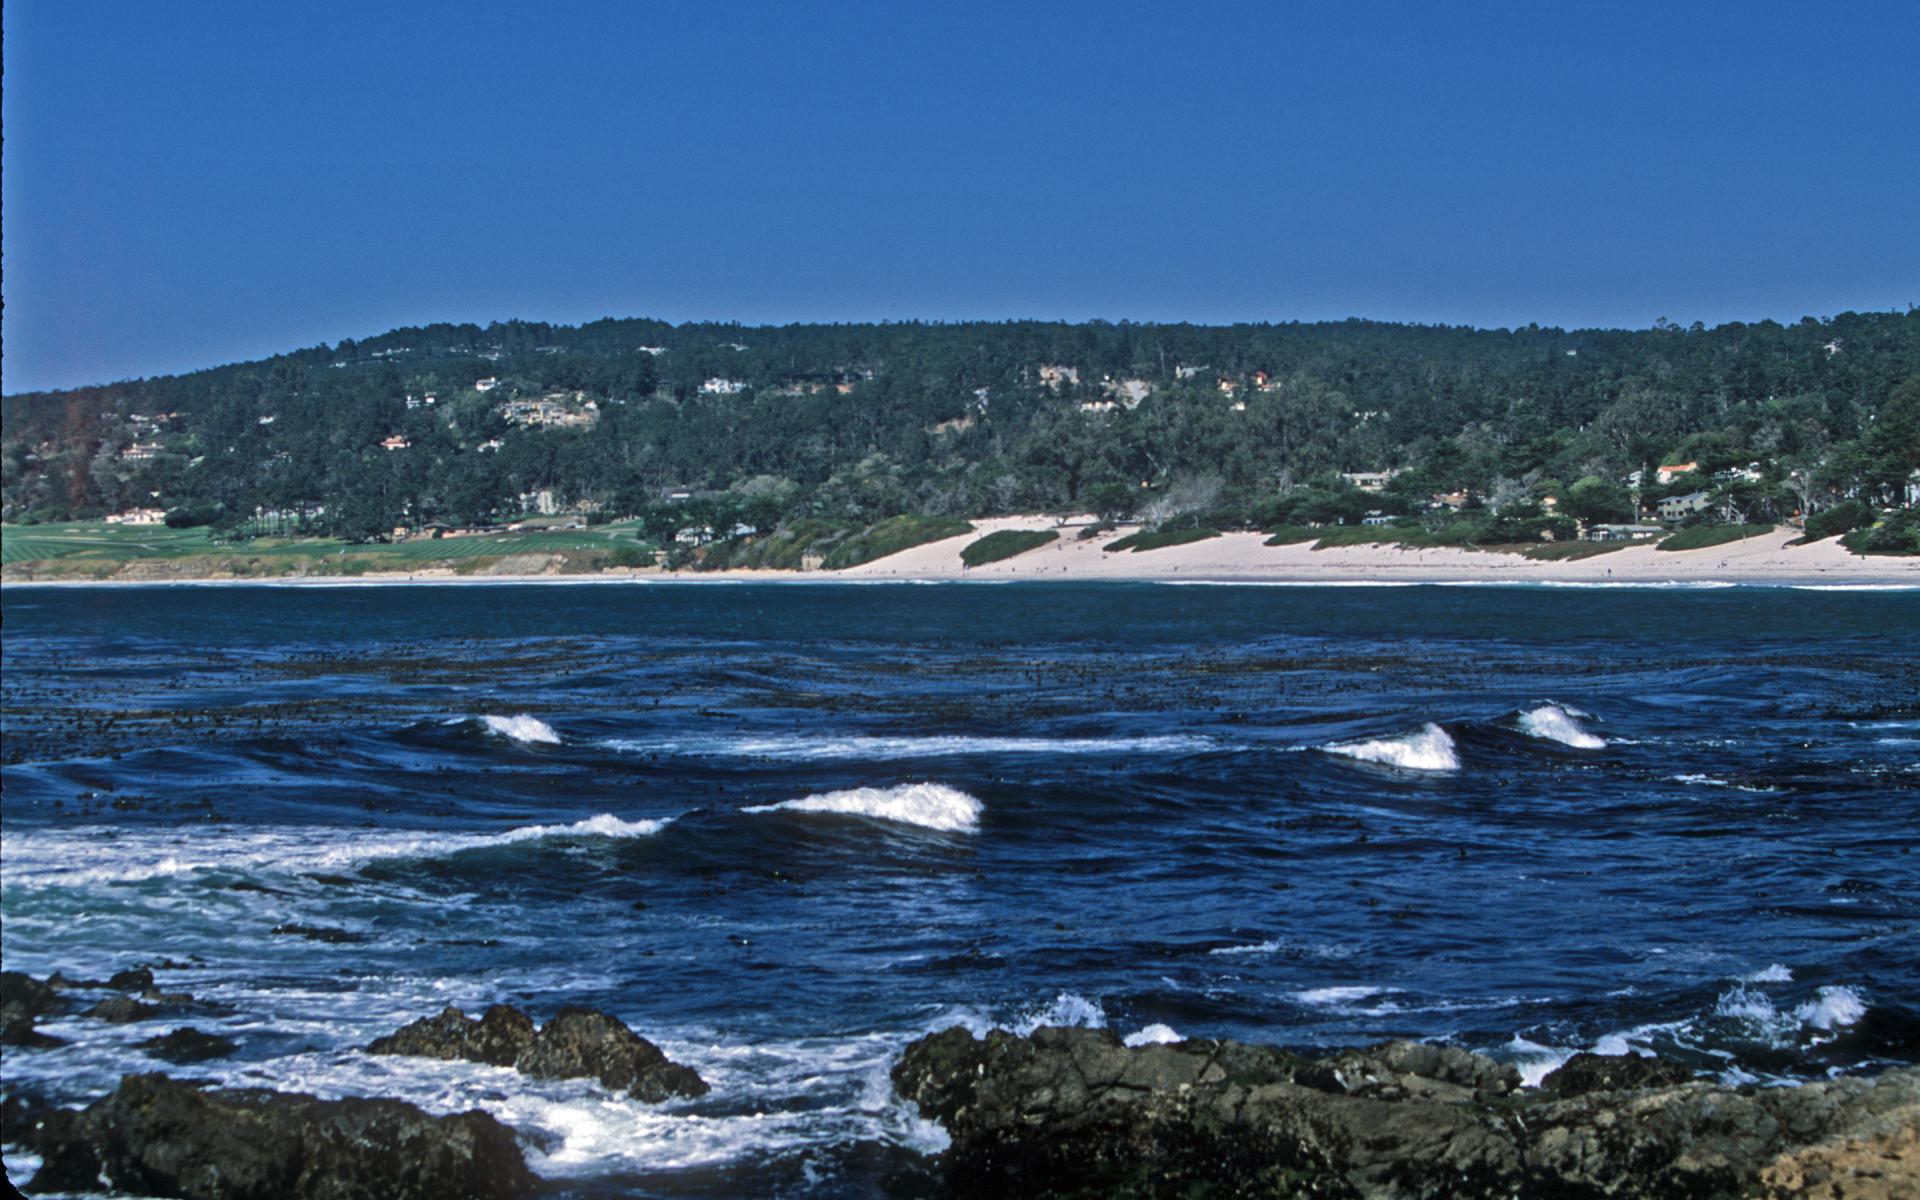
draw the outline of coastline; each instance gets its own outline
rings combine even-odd
[[[1382,543],[1313,549],[1310,542],[1268,547],[1261,533],[1239,532],[1141,553],[1105,549],[1138,526],[1125,525],[1081,541],[1078,528],[1041,515],[977,519],[973,532],[915,546],[878,560],[841,570],[738,569],[676,572],[650,568],[610,568],[594,572],[530,571],[461,574],[449,568],[332,576],[171,575],[153,568],[105,579],[38,578],[10,572],[0,583],[3,587],[195,586],[352,587],[401,585],[831,583],[1149,582],[1212,585],[1324,586],[1513,585],[1672,587],[1777,586],[1872,590],[1920,589],[1920,559],[1854,555],[1835,539],[1789,547],[1794,531],[1780,530],[1739,542],[1679,552],[1634,545],[1580,559],[1547,561],[1501,552],[1448,547],[1410,548]],[[1061,539],[1005,560],[969,568],[961,563],[960,550],[982,536],[1004,530],[1058,530]]]

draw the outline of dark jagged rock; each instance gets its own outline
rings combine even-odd
[[[220,1035],[206,1033],[190,1026],[176,1029],[166,1035],[158,1036],[137,1043],[137,1047],[150,1055],[177,1064],[183,1064],[224,1057],[237,1050],[237,1042]]]
[[[477,1020],[467,1017],[460,1009],[450,1006],[434,1017],[421,1019],[371,1043],[368,1048],[371,1053],[472,1061],[508,1067],[532,1044],[536,1034],[535,1024],[524,1012],[507,1005],[493,1005]]]
[[[1693,1072],[1672,1061],[1638,1055],[1604,1056],[1581,1052],[1541,1079],[1541,1087],[1564,1097],[1574,1097],[1596,1092],[1634,1090],[1686,1083],[1693,1078]]]
[[[66,1040],[37,1031],[31,1020],[21,1020],[8,1023],[0,1031],[0,1046],[29,1049],[47,1049],[67,1044]]]
[[[285,923],[272,927],[269,932],[274,935],[295,936],[314,941],[333,944],[357,944],[370,940],[367,934],[338,928],[306,925],[299,923]]]
[[[0,972],[0,1025],[10,1025],[60,1011],[66,1003],[55,988],[22,972]]]
[[[106,988],[124,992],[147,992],[154,988],[155,982],[152,970],[145,968],[135,968],[115,973],[106,983]]]
[[[592,1077],[615,1091],[626,1091],[644,1102],[658,1102],[677,1097],[698,1097],[710,1088],[692,1069],[673,1062],[653,1044],[611,1016],[593,1009],[569,1007],[561,1010],[539,1032],[531,1046],[515,1060],[515,1068],[534,1077],[551,1078]]]
[[[1309,1061],[1275,1048],[1200,1040],[1127,1049],[1108,1031],[1041,1028],[1026,1038],[999,1031],[979,1040],[963,1029],[950,1029],[912,1043],[892,1072],[897,1091],[945,1126],[953,1141],[942,1159],[949,1191],[958,1196],[1306,1196],[1377,1200],[1504,1200],[1516,1196],[1627,1200],[1693,1200],[1749,1194],[1760,1185],[1760,1173],[1800,1148],[1849,1139],[1886,1138],[1920,1122],[1920,1067],[1783,1089],[1731,1088],[1704,1081],[1675,1082],[1669,1068],[1641,1069],[1620,1086],[1580,1094],[1521,1090],[1513,1069],[1459,1049],[1399,1041]],[[1568,1078],[1573,1084],[1602,1078],[1583,1065]]]
[[[588,1008],[565,1008],[539,1030],[525,1013],[508,1005],[494,1005],[477,1020],[450,1006],[434,1017],[422,1019],[368,1045],[371,1053],[467,1060],[512,1067],[537,1078],[594,1078],[612,1090],[626,1091],[646,1103],[703,1095],[710,1089],[694,1070],[672,1061],[653,1044],[607,1014]]]
[[[160,1010],[159,1006],[143,1003],[126,996],[114,996],[100,1002],[85,1011],[83,1015],[112,1023],[130,1023],[148,1019],[158,1014]]]
[[[44,1160],[28,1191],[94,1190],[102,1173],[121,1191],[208,1200],[491,1200],[523,1195],[534,1184],[510,1130],[479,1110],[438,1118],[402,1101],[383,1099],[320,1100],[312,1096],[261,1090],[204,1090],[157,1073],[125,1076],[118,1090],[79,1113],[59,1110],[38,1129],[33,1146]]]

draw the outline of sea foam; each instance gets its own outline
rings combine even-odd
[[[1440,726],[1430,722],[1415,732],[1392,738],[1331,744],[1321,748],[1327,752],[1363,761],[1409,770],[1437,772],[1459,770],[1460,764],[1452,737]]]
[[[602,814],[573,823],[524,826],[495,833],[429,833],[403,830],[375,831],[329,827],[274,827],[232,831],[215,838],[202,831],[132,831],[100,827],[10,832],[0,837],[7,863],[7,887],[70,887],[128,883],[222,871],[296,873],[349,869],[377,860],[438,857],[484,848],[559,837],[628,838],[655,835],[673,818],[630,820]]]
[[[1605,749],[1608,743],[1602,738],[1589,732],[1581,726],[1573,713],[1560,705],[1546,704],[1521,713],[1519,719],[1521,729],[1533,737],[1557,742],[1575,748],[1592,750]]]
[[[1124,1045],[1131,1048],[1148,1045],[1169,1044],[1181,1042],[1185,1039],[1170,1027],[1162,1023],[1152,1023],[1122,1039]]]
[[[944,832],[976,832],[983,807],[979,800],[955,788],[936,783],[915,783],[886,788],[857,788],[818,794],[770,805],[748,807],[744,811],[754,813],[778,811],[850,815],[881,819]]]

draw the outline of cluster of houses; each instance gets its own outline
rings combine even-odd
[[[509,423],[527,427],[588,428],[597,423],[600,413],[597,402],[586,398],[585,393],[576,391],[570,397],[563,393],[552,393],[537,399],[508,401],[498,406],[497,410]]]

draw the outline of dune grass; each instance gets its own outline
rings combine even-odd
[[[1706,548],[1732,543],[1770,533],[1775,527],[1771,524],[1713,524],[1683,528],[1660,542],[1656,549],[1663,551],[1682,551]]]
[[[1000,530],[982,537],[962,549],[960,556],[966,566],[975,567],[1013,557],[1057,540],[1060,534],[1054,530]]]
[[[1138,553],[1173,546],[1181,545],[1219,537],[1220,530],[1206,528],[1196,529],[1141,531],[1118,539],[1102,548],[1105,552],[1128,551]]]

